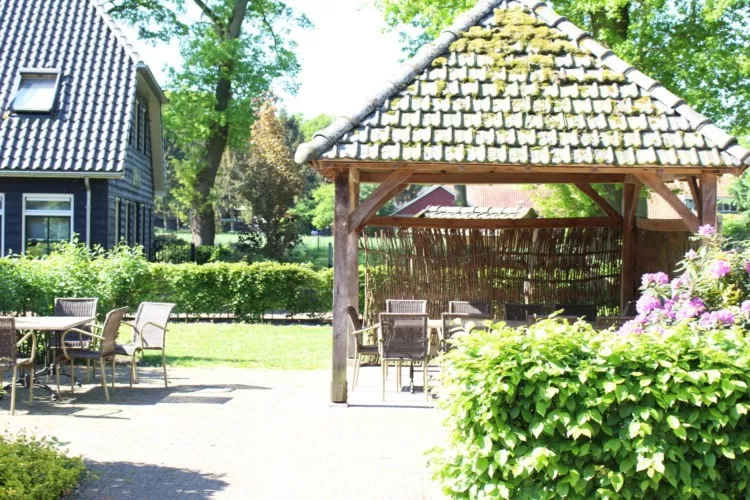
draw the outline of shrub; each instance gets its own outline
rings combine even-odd
[[[447,411],[445,422],[449,438],[446,448],[434,450],[432,465],[445,492],[454,497],[550,498],[557,497],[590,498],[688,498],[701,496],[725,499],[747,497],[750,441],[749,346],[741,328],[736,326],[699,333],[683,323],[670,327],[662,335],[647,333],[640,335],[618,335],[610,331],[598,332],[582,321],[571,325],[558,319],[515,330],[500,324],[491,332],[476,331],[456,340],[456,348],[444,356],[440,405]]]
[[[57,499],[69,494],[77,487],[84,475],[85,469],[81,459],[68,457],[58,449],[57,443],[49,440],[36,440],[23,436],[12,439],[0,435],[0,498],[15,499]]]

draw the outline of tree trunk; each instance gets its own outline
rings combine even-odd
[[[467,194],[467,190],[466,185],[454,185],[454,191],[455,195],[454,202],[455,206],[460,207],[468,207]]]
[[[194,211],[191,217],[191,225],[192,241],[196,246],[205,245],[213,245],[215,241],[216,228],[215,223],[215,215],[213,206],[209,205],[205,205],[202,210],[198,210]]]

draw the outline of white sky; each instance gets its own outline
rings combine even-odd
[[[397,69],[402,56],[398,33],[384,33],[383,15],[363,0],[287,0],[287,4],[308,16],[315,27],[306,30],[295,28],[291,34],[298,44],[298,57],[301,64],[301,70],[297,79],[300,85],[297,95],[291,96],[280,92],[284,106],[290,113],[301,113],[309,118],[322,113],[333,115],[347,114],[353,111],[382,84],[383,80]],[[166,83],[164,68],[169,64],[174,65],[180,61],[179,51],[176,44],[152,46],[138,40],[136,29],[125,28],[126,33],[143,59],[150,67],[162,85]]]

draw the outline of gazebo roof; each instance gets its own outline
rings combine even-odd
[[[448,163],[546,167],[625,167],[690,168],[734,171],[750,164],[750,151],[738,145],[736,138],[726,133],[658,83],[622,60],[544,3],[527,0],[482,0],[470,11],[462,15],[432,43],[423,47],[379,93],[351,116],[339,118],[298,149],[296,159],[299,163],[328,162]]]

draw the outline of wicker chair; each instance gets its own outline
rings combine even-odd
[[[586,322],[592,323],[592,324],[596,322],[597,314],[597,308],[595,304],[555,304],[554,309],[556,311],[562,310],[562,316],[583,317]]]
[[[74,370],[75,359],[90,360],[98,360],[101,371],[101,383],[105,393],[105,398],[109,402],[109,394],[107,386],[105,362],[111,361],[112,371],[112,380],[111,384],[113,395],[115,387],[115,343],[124,316],[128,308],[120,308],[110,311],[107,315],[104,322],[101,326],[91,325],[93,329],[99,329],[102,334],[96,334],[77,328],[68,329],[63,333],[61,345],[62,353],[56,361],[56,378],[58,393],[60,392],[60,365],[65,362],[70,361],[71,374]],[[100,340],[98,349],[89,349],[85,348],[71,349],[66,348],[66,337],[71,334]],[[74,378],[71,376],[71,393],[73,393],[75,385]]]
[[[411,314],[427,314],[427,300],[414,300],[390,299],[386,301],[386,313]]]
[[[528,316],[541,316],[549,314],[551,312],[548,306],[541,304],[503,304],[504,312],[504,319],[507,321],[527,321]]]
[[[54,305],[54,316],[96,317],[98,304],[98,298],[55,298]],[[66,341],[66,349],[91,348],[92,337],[85,337],[80,334],[71,334]],[[90,382],[91,361],[87,359],[86,368],[86,383]],[[80,329],[91,333],[92,329],[88,326],[80,327]],[[74,378],[74,372],[69,375]],[[60,349],[58,344],[57,349]]]
[[[131,366],[130,377],[130,387],[132,388],[133,381],[138,382],[136,363],[136,358],[138,354],[148,350],[161,350],[165,387],[168,387],[165,348],[167,326],[170,316],[175,304],[169,303],[142,302],[139,306],[134,323],[124,323],[133,328],[133,334],[131,342],[127,344],[116,344],[115,349],[116,353],[128,357]]]
[[[423,366],[424,386],[425,397],[429,400],[427,373],[427,367],[429,359],[429,347],[428,314],[380,313],[380,320],[381,335],[379,339],[379,352],[381,357],[382,377],[382,396],[385,401],[386,367],[387,361],[407,361],[411,362],[410,371],[410,385],[413,392],[414,387],[413,380],[413,362],[422,362]]]
[[[11,415],[15,415],[15,408],[16,390],[18,379],[18,369],[27,369],[33,371],[36,351],[36,337],[33,332],[26,333],[20,341],[17,338],[17,331],[15,325],[15,319],[11,317],[0,317],[0,387],[1,387],[5,368],[12,368],[10,409]],[[30,357],[18,358],[18,347],[28,340],[31,337],[32,342]],[[29,405],[31,406],[33,402],[33,372],[29,379]]]
[[[489,302],[475,301],[450,301],[448,313],[461,314],[480,315],[487,316],[491,315],[491,310]]]
[[[486,314],[470,314],[448,313],[442,313],[442,330],[441,351],[446,352],[452,349],[452,345],[448,341],[455,335],[459,333],[468,332],[475,330],[486,330],[490,328],[491,317]]]
[[[355,389],[358,379],[360,365],[362,356],[379,356],[379,349],[377,345],[364,345],[364,333],[370,331],[377,331],[379,325],[375,325],[363,328],[355,307],[349,306],[347,310],[349,333],[352,337],[352,341],[355,347],[354,357],[355,361],[352,390]]]

